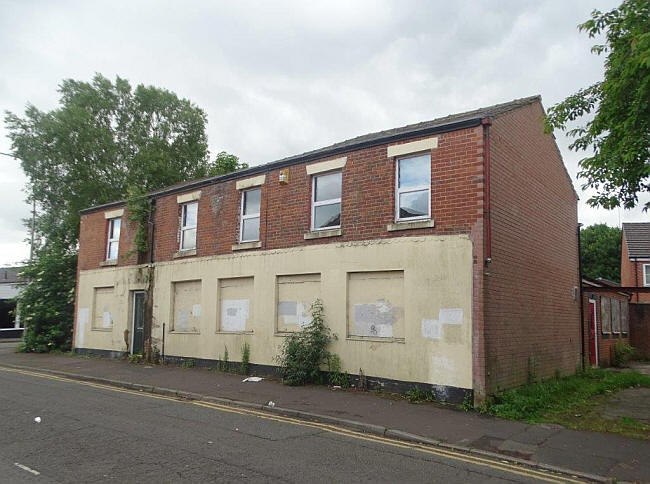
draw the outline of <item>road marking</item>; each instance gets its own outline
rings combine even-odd
[[[41,473],[24,465],[16,462],[14,465],[20,468],[37,476]]]
[[[329,424],[314,422],[273,414],[259,410],[240,408],[228,405],[196,400],[190,400],[153,394],[146,392],[114,387],[109,385],[83,381],[55,375],[33,371],[0,366],[0,370],[64,382],[88,386],[99,389],[135,395],[204,407],[218,411],[251,416],[283,423],[320,429],[327,432],[361,440],[407,449],[415,450],[424,453],[501,471],[547,482],[560,483],[566,482],[581,483],[585,481],[554,474],[550,472],[533,469],[514,463],[476,456],[459,451],[434,447],[430,445],[401,441],[396,439],[369,434]],[[15,465],[33,473],[38,472],[16,463]]]

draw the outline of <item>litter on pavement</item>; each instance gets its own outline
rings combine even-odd
[[[263,380],[265,378],[252,376],[253,377],[248,377],[241,381],[244,382],[258,382]]]

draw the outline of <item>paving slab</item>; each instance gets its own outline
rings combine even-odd
[[[623,417],[632,418],[650,426],[650,388],[627,388],[615,394],[596,410],[599,414],[607,418],[616,419]]]

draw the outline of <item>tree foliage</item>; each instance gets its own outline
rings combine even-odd
[[[605,35],[605,43],[593,45],[592,53],[606,55],[604,79],[600,82],[580,90],[560,103],[550,108],[546,120],[547,130],[561,129],[574,139],[569,148],[576,151],[592,150],[593,154],[581,160],[579,176],[585,180],[584,188],[594,188],[597,194],[587,201],[593,206],[633,208],[638,202],[638,195],[650,190],[650,2],[646,0],[624,0],[620,6],[608,12],[593,11],[589,20],[579,26],[579,30],[587,32],[590,38]],[[569,129],[568,124],[585,116],[591,118],[584,125]],[[643,209],[649,209],[650,202]]]
[[[59,107],[46,113],[29,104],[23,117],[5,112],[5,121],[14,154],[20,161],[28,179],[28,199],[37,201],[38,211],[35,226],[36,247],[34,260],[29,263],[25,273],[31,280],[20,301],[22,318],[27,322],[26,345],[28,350],[42,351],[48,348],[69,346],[71,333],[74,281],[81,209],[119,199],[127,198],[132,218],[145,225],[138,235],[139,248],[146,246],[146,224],[150,208],[146,193],[178,182],[212,175],[224,169],[236,169],[242,167],[235,156],[221,153],[214,162],[210,162],[206,134],[207,115],[199,107],[169,91],[151,86],[138,85],[134,90],[127,80],[117,77],[114,82],[98,74],[89,82],[65,79],[59,87]]]
[[[584,276],[591,279],[603,278],[611,280],[616,282],[620,282],[620,264],[622,236],[620,228],[610,227],[605,224],[596,224],[581,229],[581,255],[582,271]]]

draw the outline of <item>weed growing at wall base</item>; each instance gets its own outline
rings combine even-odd
[[[650,376],[631,371],[619,372],[608,369],[591,369],[574,375],[526,385],[497,394],[492,401],[485,403],[479,410],[499,417],[535,423],[549,422],[562,424],[570,428],[615,432],[637,437],[650,438],[650,433],[643,427],[631,428],[628,421],[615,422],[601,417],[594,411],[597,405],[605,401],[608,396],[622,389],[638,386],[650,388]]]
[[[250,370],[250,346],[248,343],[244,343],[241,350],[242,354],[242,358],[240,368],[240,372],[244,375],[248,375]]]

